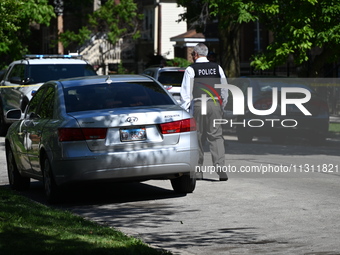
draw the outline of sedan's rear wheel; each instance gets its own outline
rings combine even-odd
[[[171,184],[173,188],[176,193],[184,193],[184,194],[193,192],[196,186],[196,178],[189,177],[191,176],[189,175],[183,175],[179,177],[174,179],[171,179]]]
[[[43,175],[43,180],[46,198],[49,203],[54,203],[58,201],[59,197],[59,190],[54,180],[54,179],[50,162],[49,162],[48,158],[45,158],[44,162]]]
[[[24,177],[19,173],[14,157],[13,152],[11,148],[7,148],[6,153],[7,164],[7,168],[9,183],[11,188],[15,190],[25,190],[29,188],[30,184],[30,178],[26,177]]]

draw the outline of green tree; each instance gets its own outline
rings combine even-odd
[[[0,58],[5,60],[5,56],[10,56],[10,60],[21,58],[22,54],[27,53],[27,45],[28,39],[31,33],[30,29],[32,25],[39,24],[49,25],[51,18],[55,17],[53,6],[49,5],[47,0],[1,0],[0,5],[0,55],[4,57]],[[2,67],[6,64],[4,63],[0,63]]]
[[[186,67],[187,67],[192,63],[186,59],[182,58],[174,57],[176,58],[172,59],[166,60],[166,65],[169,66]]]
[[[265,25],[267,29],[273,32],[274,40],[267,48],[265,52],[254,57],[252,65],[258,69],[265,70],[276,66],[285,63],[289,57],[292,57],[294,62],[299,68],[299,76],[306,77],[320,77],[324,76],[323,70],[326,65],[333,62],[337,62],[340,56],[340,2],[332,0],[292,0],[278,1],[273,1],[269,4],[263,1],[254,6],[254,11],[261,23]]]
[[[237,77],[240,71],[239,62],[239,51],[240,29],[242,23],[249,22],[257,20],[269,30],[273,32],[274,39],[267,48],[267,49],[253,58],[252,64],[256,69],[263,70],[274,68],[275,66],[286,63],[287,59],[291,57],[296,65],[300,67],[300,76],[318,76],[322,75],[322,70],[325,64],[338,60],[340,51],[340,5],[339,1],[329,0],[258,0],[254,1],[248,0],[239,1],[223,0],[177,0],[178,3],[188,8],[188,11],[181,17],[201,28],[214,18],[218,19],[219,29],[219,36],[222,52],[221,65],[230,77]]]
[[[130,38],[135,39],[140,37],[139,24],[143,17],[143,16],[137,13],[137,4],[132,0],[117,1],[115,0],[108,0],[108,1],[88,17],[88,25],[81,28],[77,31],[66,31],[60,35],[60,39],[66,48],[71,43],[76,43],[80,45],[84,44],[89,38],[92,35],[98,38],[105,38],[113,45],[118,42],[119,39],[126,38]]]
[[[99,54],[97,59],[92,59],[98,68],[103,68],[104,75],[106,72],[106,62],[112,58],[111,52],[116,49],[115,46],[120,39],[124,42],[119,45],[120,52],[132,50],[132,41],[140,37],[140,33],[139,28],[143,15],[138,14],[138,5],[132,0],[107,0],[101,7],[88,16],[87,26],[83,26],[77,31],[66,31],[60,35],[60,40],[63,44],[65,48],[72,44],[79,48],[86,45],[87,48],[94,47],[98,47]],[[106,47],[99,47],[102,43]]]
[[[187,13],[183,14],[181,18],[182,20],[186,20],[191,24],[195,26],[198,31],[204,31],[206,25],[214,19],[218,19],[218,26],[220,45],[221,50],[220,55],[221,65],[224,69],[225,73],[230,77],[238,77],[240,74],[239,47],[240,41],[240,34],[241,24],[244,22],[249,22],[257,19],[250,13],[251,9],[251,5],[247,4],[251,1],[214,0],[177,0],[177,3],[187,8]]]

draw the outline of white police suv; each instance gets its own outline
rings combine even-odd
[[[92,66],[82,59],[80,55],[25,55],[22,60],[15,61],[10,64],[0,83],[0,135],[6,134],[8,127],[12,122],[6,118],[6,113],[10,110],[21,109],[23,113],[32,96],[32,91],[35,91],[44,83],[51,80],[56,80],[75,77],[90,76],[97,75]]]

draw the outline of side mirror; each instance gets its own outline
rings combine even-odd
[[[27,85],[32,83],[33,79],[29,78],[26,78],[22,83],[22,84]]]
[[[22,118],[22,114],[21,110],[17,109],[13,110],[9,110],[6,115],[6,118],[10,120],[20,120]]]
[[[20,85],[22,82],[21,78],[19,77],[11,77],[10,80],[10,82],[16,84]]]

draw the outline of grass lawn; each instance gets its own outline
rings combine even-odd
[[[56,254],[60,255],[65,254],[75,254],[80,255],[87,254],[91,255],[120,254],[149,254],[147,255],[172,254],[169,252],[155,249],[149,246],[138,239],[130,237],[112,228],[99,225],[68,212],[51,208],[30,200],[9,189],[4,187],[0,187],[0,254],[4,255],[43,254]]]
[[[330,123],[329,127],[329,131],[333,133],[336,133],[340,134],[340,123]]]

